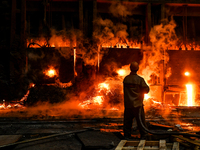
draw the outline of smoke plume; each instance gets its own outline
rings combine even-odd
[[[140,66],[141,68],[140,72],[144,77],[145,75],[146,80],[150,80],[150,76],[154,74],[155,75],[159,77],[160,73],[161,70],[159,69],[163,66],[165,70],[164,71],[167,76],[165,77],[169,77],[171,68],[166,68],[166,64],[167,64],[169,60],[169,56],[167,52],[165,51],[170,47],[176,45],[177,39],[176,32],[175,34],[175,29],[176,25],[173,19],[172,20],[168,22],[170,23],[164,25],[164,24],[157,25],[152,28],[149,35],[150,37],[150,41],[152,42],[152,46],[150,46],[144,47],[144,58]]]
[[[116,17],[127,17],[129,14],[129,16],[132,15],[132,10],[137,6],[129,7],[126,6],[120,2],[113,2],[110,7],[109,9],[113,16]]]

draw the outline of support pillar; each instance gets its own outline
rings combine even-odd
[[[16,29],[16,0],[12,0],[12,4],[11,17],[11,28],[10,32],[11,30],[10,35],[10,47],[11,47],[15,37]]]
[[[93,3],[93,33],[96,29],[96,23],[95,22],[97,18],[97,0],[94,0]]]
[[[164,105],[165,103],[165,60],[161,60],[160,67],[159,65],[160,71],[160,79],[161,91],[162,89],[161,94],[161,100]],[[165,51],[163,48],[163,58],[165,54]]]
[[[165,3],[162,3],[161,6],[161,22],[163,22],[166,17],[165,14]]]
[[[164,105],[166,101],[165,100],[165,89],[166,83],[165,74],[166,70],[165,59],[165,49],[163,49],[163,59],[160,69],[161,67],[160,71],[161,69],[160,77],[160,81],[162,89],[161,98],[162,98],[162,102]],[[165,3],[161,4],[161,23],[165,23],[165,4],[163,4]]]
[[[83,33],[83,0],[79,0],[79,28]]]
[[[66,16],[62,15],[62,28],[65,32],[66,29],[65,22],[65,17]]]
[[[150,40],[149,35],[151,28],[151,3],[148,3],[146,9],[146,41],[147,45],[150,45]]]
[[[187,5],[184,5],[183,8],[184,15],[183,18],[183,32],[184,40],[185,50],[187,50]]]
[[[21,33],[20,31],[21,39],[21,46],[22,48],[26,48],[27,47],[26,36],[26,0],[21,0]]]

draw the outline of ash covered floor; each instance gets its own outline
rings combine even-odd
[[[118,117],[109,118],[101,117],[97,118],[65,119],[61,116],[56,118],[51,116],[43,116],[39,118],[35,117],[0,117],[0,149],[21,150],[44,150],[48,149],[53,150],[61,149],[72,150],[108,150],[106,149],[114,150],[117,146],[120,141],[123,140],[123,118],[118,116]],[[178,108],[173,108],[173,114],[172,112],[166,116],[161,116],[162,112],[167,110],[161,109],[153,109],[150,111],[146,112],[146,119],[148,126],[150,130],[159,132],[164,131],[175,131],[196,134],[200,134],[200,123],[197,111],[199,108],[197,107],[188,109],[190,108],[176,107]],[[158,141],[163,138],[167,143],[172,143],[177,140],[180,144],[180,150],[198,149],[200,144],[199,139],[194,137],[180,136],[185,138],[187,140],[176,137],[169,135],[150,135],[150,141]],[[132,137],[131,141],[140,141],[139,134],[136,124],[134,121],[133,128]],[[6,114],[9,115],[8,111]],[[184,111],[181,113],[179,112]]]
[[[18,150],[16,149],[25,150],[27,149],[32,150],[38,149],[36,150],[56,149],[54,150],[61,149],[79,150],[86,149],[115,149],[122,137],[120,133],[121,123],[116,123],[110,125],[114,127],[115,132],[106,132],[101,130],[104,128],[110,128],[108,123],[102,123],[107,120],[84,120],[62,121],[58,121],[60,120],[55,121],[21,120],[17,119],[15,120],[11,120],[7,118],[2,118],[0,122],[0,130],[1,134],[0,138],[5,140],[0,142],[0,148]],[[16,143],[17,142],[19,143],[12,145],[12,143]]]

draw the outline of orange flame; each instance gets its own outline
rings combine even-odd
[[[95,96],[88,100],[84,101],[80,103],[79,102],[79,107],[80,105],[83,109],[84,108],[88,109],[90,104],[97,105],[101,106],[102,105],[104,101],[104,97],[101,95],[100,95],[102,90],[105,90],[107,95],[110,91],[111,93],[110,89],[109,84],[104,82],[100,83],[99,82],[97,89],[96,89],[98,93],[97,96]]]
[[[101,82],[98,86],[98,87],[100,90],[99,91],[103,90],[104,89],[109,90],[109,84],[108,84],[104,82],[102,84]]]
[[[40,48],[40,46],[44,46],[55,47],[70,47],[71,43],[70,45],[70,40],[66,39],[67,40],[62,40],[64,39],[60,36],[53,36],[48,42],[47,44],[47,40],[45,38],[41,38],[37,40],[32,39],[28,40],[27,41],[27,47],[29,46],[31,48]],[[32,43],[34,44],[31,44]]]
[[[93,98],[94,104],[101,105],[103,101],[103,96],[97,96]]]
[[[141,44],[133,41],[130,41],[126,40],[126,43],[121,43],[116,41],[115,45],[113,47],[112,43],[108,42],[109,43],[105,43],[101,46],[104,48],[135,48],[140,49],[141,48]]]

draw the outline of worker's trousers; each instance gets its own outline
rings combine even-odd
[[[142,127],[141,123],[139,119],[139,112],[141,107],[141,110],[141,120],[144,126],[147,127],[145,120],[145,115],[143,106],[141,106],[139,107],[129,108],[125,108],[124,113],[124,125],[123,129],[124,133],[124,137],[129,137],[127,138],[131,137],[131,133],[132,129],[133,119],[135,118],[137,122],[137,124],[140,134],[141,137],[146,135],[147,133]]]

